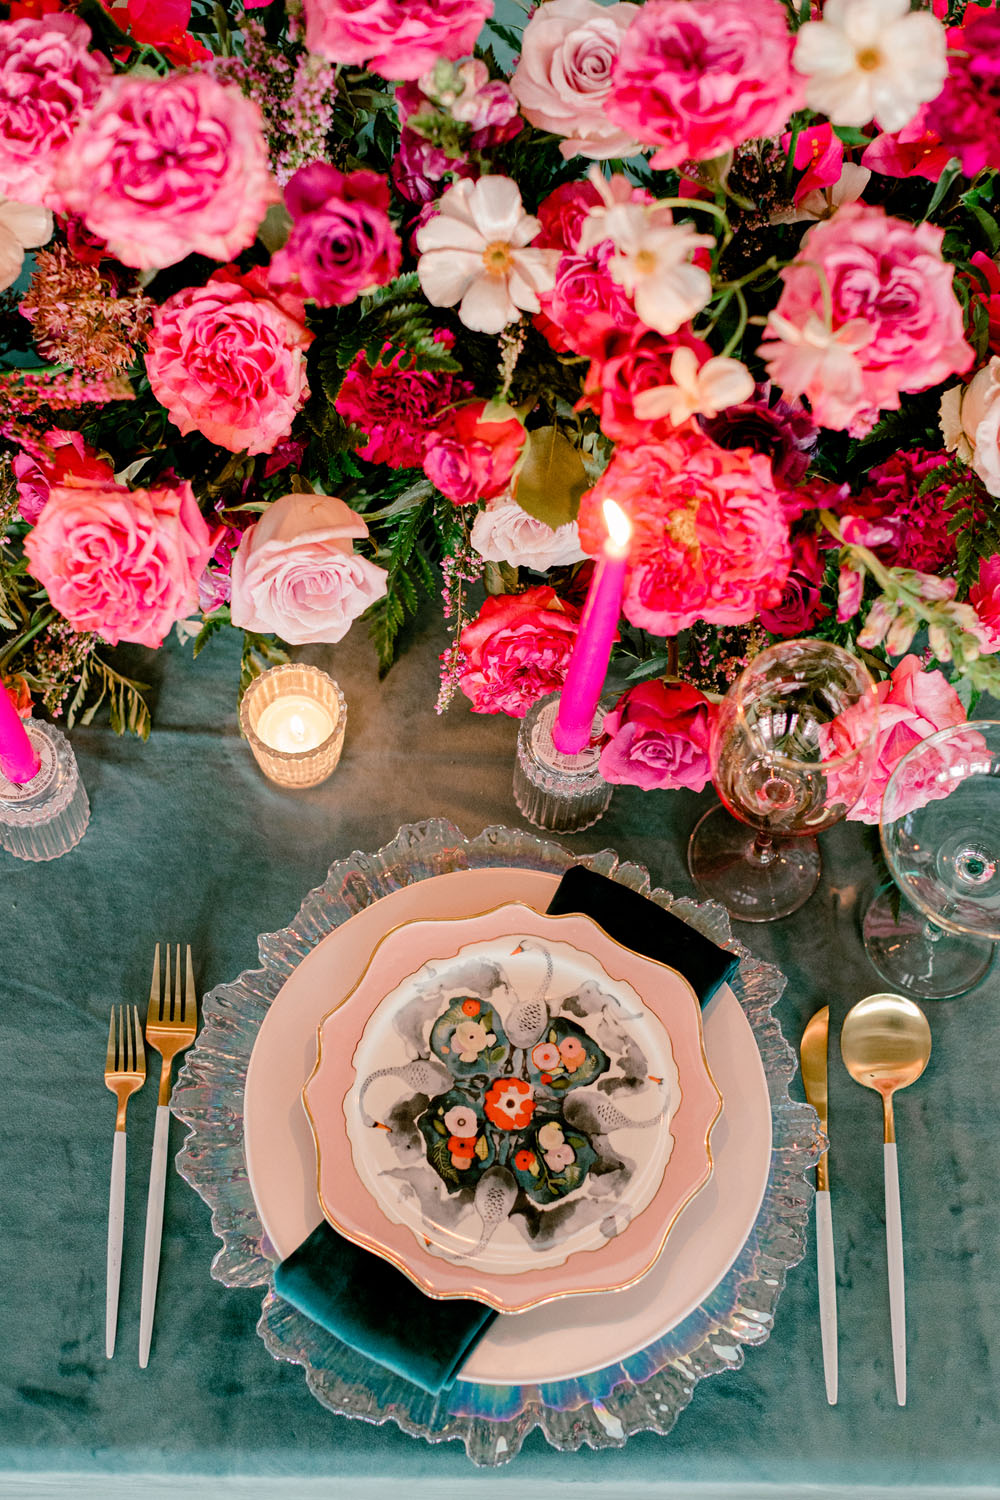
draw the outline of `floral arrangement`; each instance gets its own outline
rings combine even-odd
[[[72,722],[108,701],[115,727],[149,732],[142,694],[106,653],[122,640],[156,648],[174,626],[201,646],[228,627],[244,632],[244,682],[292,644],[337,641],[364,614],[387,671],[425,597],[440,596],[450,631],[438,708],[460,691],[476,712],[518,715],[564,680],[603,527],[601,502],[612,495],[631,520],[632,540],[601,763],[608,779],[648,787],[705,786],[712,703],[747,658],[773,639],[821,635],[862,655],[891,707],[877,773],[1000,681],[1000,12],[965,0],[646,0],[554,0],[497,15],[488,0],[9,0],[0,23],[0,390],[0,672],[20,697]],[[853,814],[873,818],[875,792]]]

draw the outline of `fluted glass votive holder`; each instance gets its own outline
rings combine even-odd
[[[549,831],[567,833],[583,830],[597,822],[606,811],[614,789],[599,772],[600,746],[593,742],[578,754],[565,754],[555,747],[552,732],[558,711],[559,698],[557,694],[541,700],[531,708],[522,721],[518,736],[513,782],[514,799],[523,817],[535,826]],[[592,741],[598,740],[606,708],[599,706],[592,724]]]
[[[277,785],[298,790],[318,785],[329,777],[340,760],[346,726],[347,704],[339,685],[322,670],[308,664],[286,663],[264,672],[249,685],[243,696],[239,714],[241,729],[261,770]]]
[[[39,771],[27,783],[14,783],[0,772],[0,845],[17,858],[39,862],[57,858],[67,853],[80,841],[89,823],[90,811],[89,802],[70,743],[63,732],[51,724],[31,719],[24,726],[39,760]]]

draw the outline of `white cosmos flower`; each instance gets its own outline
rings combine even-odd
[[[861,127],[876,119],[884,131],[898,131],[916,115],[921,104],[932,100],[940,93],[948,73],[945,28],[928,10],[910,12],[909,0],[826,0],[821,21],[809,21],[799,29],[793,57],[794,68],[806,77],[806,103],[813,109],[825,114],[834,125]]]
[[[17,280],[23,265],[25,250],[46,244],[53,232],[53,218],[50,211],[37,205],[21,203],[0,198],[0,291],[8,288]]]
[[[553,288],[559,251],[527,248],[541,228],[539,220],[524,211],[518,187],[509,177],[488,174],[474,182],[463,178],[447,190],[439,201],[439,212],[417,231],[418,275],[423,292],[433,306],[459,305],[459,319],[472,330],[495,334],[520,317],[522,311],[537,312],[540,308],[538,293]]]
[[[498,497],[477,515],[470,534],[471,546],[486,561],[503,562],[515,567],[525,566],[539,572],[581,561],[587,555],[580,546],[576,521],[554,528],[527,513],[508,492]]]
[[[606,240],[611,240],[615,251],[608,263],[609,274],[633,300],[639,319],[665,336],[674,332],[706,305],[713,293],[710,272],[692,264],[690,258],[695,250],[715,244],[712,236],[696,233],[689,224],[675,224],[671,210],[661,204],[629,201],[631,192],[624,178],[617,176],[608,183],[597,168],[588,174],[605,202],[591,209],[581,227],[578,246],[583,253]]]
[[[670,369],[672,384],[649,388],[636,394],[634,405],[636,415],[643,421],[666,417],[677,427],[697,413],[709,419],[717,416],[721,410],[749,399],[755,390],[753,377],[741,361],[726,357],[712,357],[699,366],[696,354],[688,346],[680,346],[672,355]]]

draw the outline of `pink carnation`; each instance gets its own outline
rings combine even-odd
[[[600,755],[600,773],[609,783],[670,790],[684,788],[701,792],[710,779],[709,741],[715,709],[702,692],[687,683],[656,681],[642,683],[628,690],[603,720],[603,732],[608,738]]]
[[[450,374],[409,367],[409,356],[400,351],[387,361],[370,367],[363,351],[357,355],[345,377],[334,404],[344,420],[359,427],[368,440],[357,450],[363,458],[398,468],[420,467],[427,437],[453,403],[473,394],[471,383]],[[450,347],[454,336],[441,330],[438,340]]]
[[[131,491],[115,483],[53,486],[43,512],[23,544],[31,573],[43,584],[53,605],[76,631],[94,631],[112,644],[123,640],[157,648],[173,624],[197,605],[197,581],[212,551],[212,539],[188,482],[172,488]]]
[[[113,80],[60,159],[54,188],[61,210],[81,216],[90,230],[107,241],[114,255],[125,264],[145,270],[170,266],[195,252],[223,262],[250,246],[269,206],[281,196],[270,174],[260,110],[234,86],[225,86],[204,73],[178,73],[159,80],[125,76]]]
[[[985,167],[1000,168],[1000,16],[993,6],[985,7],[972,3],[965,8],[963,25],[948,30],[948,76],[940,93],[927,107],[926,124],[940,139],[949,157],[959,156],[964,174],[972,178]]]
[[[563,686],[578,629],[579,612],[560,599],[552,588],[543,584],[516,595],[496,595],[487,597],[477,619],[465,626],[458,641],[466,662],[458,685],[471,702],[474,713],[504,713],[521,719],[536,701]]]
[[[27,203],[53,203],[52,186],[58,156],[112,74],[110,65],[101,54],[89,52],[90,30],[81,20],[69,14],[50,14],[35,18],[28,17],[0,24],[0,196]]]
[[[214,273],[204,287],[189,287],[177,293],[157,309],[145,363],[153,393],[183,434],[199,431],[211,441],[234,452],[270,453],[279,440],[288,436],[295,416],[309,395],[304,352],[312,339],[297,308],[287,298],[284,305],[268,293],[261,268],[241,276],[229,267]]]
[[[485,402],[479,401],[456,407],[429,436],[423,462],[425,474],[442,493],[456,504],[469,504],[497,496],[505,490],[525,443],[525,429],[518,419],[484,420]]]
[[[455,59],[472,52],[477,36],[493,11],[493,0],[305,0],[307,49],[334,62],[354,65],[367,64],[371,70],[388,79],[414,80],[430,69],[438,57]]]
[[[51,429],[44,434],[44,445],[53,451],[51,458],[35,457],[25,452],[16,455],[12,463],[19,499],[18,509],[22,518],[31,524],[37,523],[53,486],[100,485],[114,481],[114,473],[110,464],[100,458],[96,450],[86,443],[80,432],[73,430]]]
[[[986,636],[986,643],[982,648],[987,655],[1000,651],[1000,553],[980,560],[978,580],[969,591],[969,602],[975,610]]]
[[[807,231],[795,263],[781,272],[784,288],[768,323],[760,350],[771,376],[787,396],[807,395],[819,425],[861,436],[873,426],[880,411],[899,409],[901,392],[923,391],[968,368],[975,356],[963,336],[963,312],[953,289],[953,269],[940,255],[944,232],[925,221],[915,226],[862,203],[850,203]],[[823,283],[817,269],[822,271],[832,307],[832,327],[828,325]]]
[[[909,750],[938,730],[965,722],[966,714],[957,694],[940,671],[922,671],[917,657],[909,654],[901,660],[888,679],[878,682],[879,716],[874,768],[862,794],[847,814],[848,820],[878,824],[884,790],[895,767]],[[862,718],[858,709],[847,709],[823,731],[823,754],[827,758],[849,754],[856,745]],[[896,809],[899,816],[940,794],[933,790],[933,782],[924,775],[916,777]]]
[[[231,619],[235,626],[263,633],[274,633],[291,644],[336,643],[345,636],[353,620],[386,592],[386,571],[353,551],[353,540],[368,537],[367,524],[339,498],[297,492],[273,501],[256,524],[245,530],[231,564]]]
[[[606,536],[601,506],[604,499],[613,498],[627,511],[633,524],[633,542],[624,597],[624,612],[632,624],[661,636],[675,634],[701,619],[721,625],[751,622],[762,608],[778,604],[790,565],[788,528],[767,457],[743,450],[725,451],[694,429],[678,430],[669,442],[619,447],[598,483],[583,496],[578,522],[582,547],[596,556]]]
[[[748,140],[780,135],[790,115],[804,103],[803,81],[790,64],[794,44],[780,0],[649,0],[626,34],[613,74],[607,116],[644,143],[659,148],[650,160],[654,167],[668,168],[721,155]]]
[[[387,283],[398,273],[402,248],[388,216],[389,190],[386,180],[374,172],[361,170],[346,175],[325,162],[316,162],[297,171],[285,187],[285,204],[294,222],[287,244],[271,259],[270,280],[279,286],[297,280],[306,296],[325,307],[350,303],[360,295]]]

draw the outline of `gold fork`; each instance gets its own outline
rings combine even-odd
[[[114,1355],[116,1336],[123,1235],[126,1160],[126,1111],[128,1099],[142,1086],[146,1075],[145,1056],[137,1006],[118,1008],[117,1029],[115,1007],[112,1005],[104,1076],[106,1085],[116,1096],[118,1104],[113,1147],[108,1226],[106,1308],[106,1354],[109,1359]]]
[[[141,1301],[139,1365],[144,1369],[148,1364],[156,1296],[161,1243],[173,1058],[194,1041],[197,1028],[197,1005],[190,945],[186,949],[186,977],[182,990],[180,945],[176,949],[173,994],[171,990],[171,953],[167,944],[165,983],[160,991],[160,947],[157,943],[155,954],[146,1027],[146,1042],[161,1054],[162,1060],[147,1207]]]

